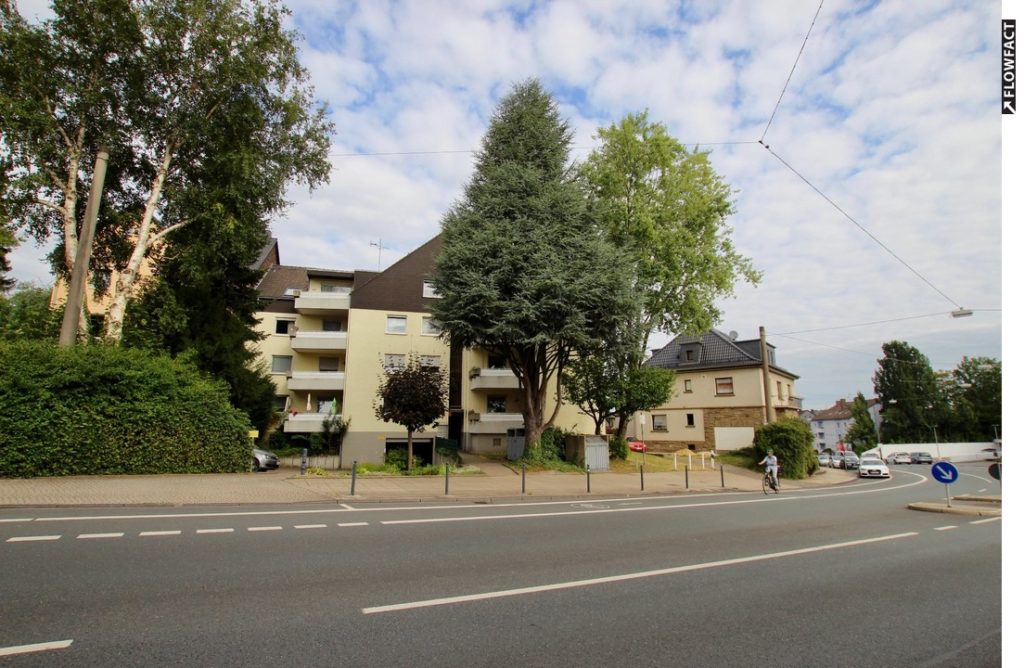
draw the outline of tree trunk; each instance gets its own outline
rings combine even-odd
[[[407,430],[407,470],[411,472],[413,468],[413,455],[412,430]]]

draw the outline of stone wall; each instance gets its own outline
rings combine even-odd
[[[764,410],[762,406],[751,406],[749,407],[710,408],[703,409],[704,419],[705,443],[709,449],[716,449],[715,436],[715,427],[751,427],[755,430],[764,424]]]

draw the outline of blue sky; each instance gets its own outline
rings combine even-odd
[[[964,356],[1002,357],[1001,120],[999,114],[999,2],[939,1],[825,2],[815,20],[820,0],[658,2],[642,0],[575,2],[473,0],[366,2],[291,0],[293,26],[303,34],[302,57],[318,96],[328,104],[335,124],[332,183],[312,193],[297,188],[291,195],[294,205],[272,224],[285,264],[348,269],[377,269],[379,243],[384,267],[438,233],[441,216],[461,193],[492,109],[513,83],[535,76],[554,94],[575,133],[575,158],[585,159],[597,129],[644,108],[682,142],[712,149],[712,165],[735,190],[734,243],[765,275],[759,286],[739,285],[734,298],[723,301],[720,328],[750,339],[765,325],[781,366],[801,376],[796,388],[806,407],[824,408],[859,391],[872,394],[871,378],[883,342],[899,338],[919,347],[937,368],[951,368]],[[27,242],[12,257],[15,278],[49,283],[40,250]],[[815,24],[773,120],[767,125],[813,20]],[[971,318],[953,319],[948,313],[959,305],[976,311]],[[782,160],[830,198],[842,213],[797,176]],[[46,3],[20,2],[27,15]]]

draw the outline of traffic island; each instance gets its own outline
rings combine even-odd
[[[979,505],[948,505],[940,503],[919,502],[909,504],[908,508],[922,511],[972,516],[985,517],[1001,517],[1001,508],[992,508],[991,504]]]

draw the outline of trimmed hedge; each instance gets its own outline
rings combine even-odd
[[[819,467],[816,454],[813,447],[814,437],[809,425],[799,418],[785,418],[775,422],[764,425],[755,432],[754,444],[756,461],[761,461],[769,449],[773,450],[779,460],[781,478],[802,479],[813,473]]]
[[[99,345],[62,348],[45,342],[0,342],[0,476],[23,477],[69,475],[239,472],[248,471],[252,458],[247,415],[229,405],[227,385],[207,379],[187,363],[141,351]]]

